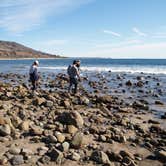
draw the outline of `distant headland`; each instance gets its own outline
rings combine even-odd
[[[18,43],[9,41],[4,41],[0,40],[0,59],[25,59],[42,58],[64,58],[58,55],[55,55],[38,51],[34,49],[30,48]]]

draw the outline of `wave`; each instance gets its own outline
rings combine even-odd
[[[81,67],[81,71],[90,72],[107,72],[109,71],[114,72],[118,72],[135,73],[140,73],[157,74],[166,74],[166,66],[136,66],[132,65],[134,66],[114,66],[110,67],[96,66],[83,66]],[[55,66],[57,67],[51,66],[47,66],[49,67],[38,67],[42,70],[51,71],[62,71],[60,70],[66,71],[67,69],[67,67],[65,66]]]

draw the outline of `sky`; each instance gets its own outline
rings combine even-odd
[[[0,0],[0,40],[10,41],[14,41],[32,48],[49,53],[70,57],[90,57],[113,58],[166,58],[166,0],[25,0]]]

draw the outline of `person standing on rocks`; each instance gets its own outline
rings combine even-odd
[[[39,63],[39,61],[35,60],[37,61],[34,61],[30,68],[29,72],[30,80],[32,84],[32,89],[34,92],[37,88],[38,83],[39,79],[38,69]]]
[[[78,81],[82,80],[80,78],[79,70],[81,69],[79,69],[80,65],[80,60],[74,60],[72,65],[69,65],[68,70],[67,68],[67,72],[69,76],[69,83],[70,81],[68,90],[69,94],[73,85],[74,85],[74,94],[76,94],[77,93]]]

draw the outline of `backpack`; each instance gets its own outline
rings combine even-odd
[[[71,71],[70,73],[72,65],[69,65],[67,69],[67,74],[70,75]]]

